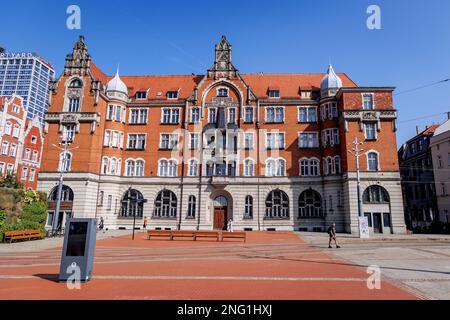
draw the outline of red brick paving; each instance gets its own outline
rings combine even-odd
[[[287,232],[248,232],[246,243],[235,241],[220,242],[210,241],[188,241],[146,240],[141,232],[133,242],[129,237],[112,238],[97,241],[93,280],[82,285],[82,290],[68,290],[66,284],[56,282],[61,252],[60,248],[42,251],[37,253],[4,254],[0,258],[0,299],[196,299],[287,299],[413,299],[417,297],[383,280],[381,290],[368,290],[365,280],[367,276],[365,269],[336,259],[320,249],[308,245],[293,233]]]

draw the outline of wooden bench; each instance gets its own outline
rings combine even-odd
[[[6,242],[9,238],[10,243],[14,240],[21,240],[25,239],[29,240],[34,239],[40,239],[44,237],[45,235],[39,230],[21,230],[17,231],[9,231],[4,233],[4,238]]]
[[[246,233],[244,232],[222,232],[222,241],[225,239],[243,239],[245,243],[246,241]]]
[[[175,231],[171,231],[172,236],[172,240],[179,237],[184,238],[190,238],[193,240],[195,240],[195,231],[181,230],[173,230]]]
[[[217,240],[215,241],[219,241],[219,232],[215,231],[195,231],[195,239],[193,240],[197,240],[199,238],[213,238]]]
[[[159,237],[168,238],[169,240],[173,240],[172,235],[172,231],[168,230],[148,230],[147,233],[148,240],[152,240],[150,239],[156,237],[161,238]]]

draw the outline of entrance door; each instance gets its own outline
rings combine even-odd
[[[215,207],[214,210],[214,229],[225,230],[227,229],[226,217],[226,213],[227,213],[226,207]]]
[[[381,213],[373,213],[373,229],[374,233],[382,233],[382,228]]]

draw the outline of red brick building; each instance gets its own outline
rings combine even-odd
[[[360,87],[345,74],[336,74],[330,65],[326,74],[241,74],[233,64],[231,46],[224,36],[216,46],[214,63],[204,75],[148,76],[107,76],[93,63],[84,40],[82,36],[67,57],[64,72],[52,87],[52,99],[46,118],[44,155],[38,189],[51,193],[51,201],[56,200],[55,189],[60,169],[64,169],[64,207],[59,216],[61,226],[66,215],[85,217],[103,217],[107,228],[129,228],[135,214],[140,225],[144,216],[148,216],[149,228],[222,229],[232,218],[235,230],[300,230],[321,231],[334,221],[339,231],[356,232],[358,223],[358,209],[356,191],[356,160],[349,153],[355,138],[365,142],[361,163],[363,209],[374,232],[405,232],[395,132],[397,115],[392,98],[393,87]],[[51,145],[61,142],[60,135],[70,142],[71,151],[61,153]]]
[[[20,96],[14,95],[10,97],[0,97],[0,178],[4,177],[8,172],[15,173],[18,179],[26,189],[36,189],[42,154],[43,140],[43,131],[38,119],[27,119],[27,112],[23,106],[23,100]]]

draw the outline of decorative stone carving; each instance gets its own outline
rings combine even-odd
[[[381,131],[381,120],[390,120],[394,121],[394,132],[395,130],[395,121],[397,118],[397,112],[394,110],[348,110],[342,112],[346,132],[348,132],[348,121],[358,121],[360,126],[360,131],[363,131],[365,122],[376,122],[377,126],[377,131]]]
[[[215,50],[215,59],[214,64],[208,71],[208,77],[213,77],[214,79],[225,78],[229,79],[232,78],[236,78],[238,75],[238,70],[233,66],[232,61],[232,46],[227,40],[225,36],[222,36],[221,41],[216,45]]]
[[[75,43],[72,54],[68,54],[66,57],[66,61],[64,71],[64,75],[78,75],[83,76],[87,74],[87,71],[90,65],[91,58],[88,52],[88,48],[84,41],[84,36],[80,35],[79,41]]]

